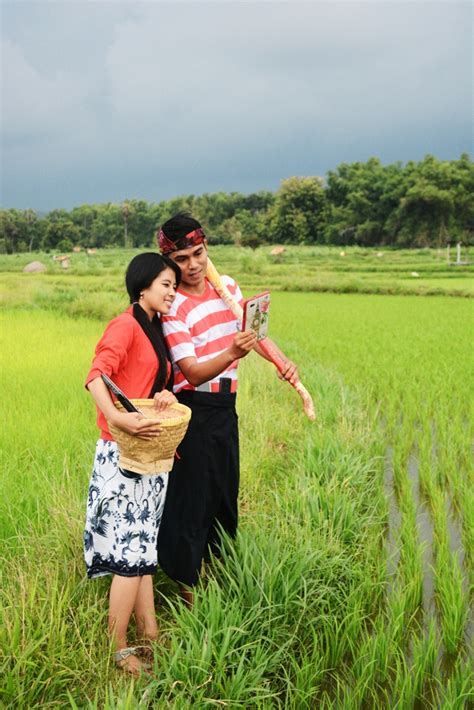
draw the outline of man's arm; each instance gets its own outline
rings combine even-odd
[[[293,386],[299,377],[296,364],[289,360],[270,338],[265,338],[263,342],[270,343],[273,353],[276,353],[280,359],[282,364],[277,370],[278,376],[282,379],[289,381]],[[275,365],[275,361],[265,352],[262,350],[261,346],[257,343],[254,348],[255,352],[268,361]]]
[[[232,343],[226,350],[213,358],[204,362],[199,363],[196,357],[186,357],[176,362],[178,366],[184,375],[187,381],[195,387],[214,378],[229,367],[234,361],[246,356],[251,350],[255,348],[257,342],[255,333],[251,331],[244,331],[236,334]]]

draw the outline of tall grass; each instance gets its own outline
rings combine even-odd
[[[447,264],[444,249],[399,250],[350,247],[342,248],[320,245],[311,247],[307,246],[287,245],[285,253],[277,257],[271,256],[271,246],[264,246],[255,250],[225,246],[212,247],[212,258],[222,273],[231,273],[243,287],[253,291],[264,286],[273,290],[319,292],[442,295],[472,297],[474,293],[474,249],[469,250],[470,263],[460,266]],[[123,293],[123,274],[125,267],[138,250],[111,249],[101,250],[90,256],[85,253],[72,254],[68,271],[62,269],[59,262],[54,261],[51,253],[0,255],[1,282],[29,288],[42,284],[39,293],[45,292],[50,299],[55,296],[57,289],[80,281],[82,297],[87,296],[93,280],[100,285],[102,291],[118,288],[118,293]],[[21,274],[23,267],[33,259],[42,261],[47,271],[42,274]],[[16,297],[25,302],[25,296],[17,293]]]
[[[316,427],[304,419],[294,393],[279,382],[265,362],[251,361],[244,363],[239,405],[242,422],[242,524],[237,543],[224,546],[222,559],[209,566],[192,614],[179,604],[173,585],[160,576],[156,593],[163,596],[160,612],[162,635],[154,681],[132,683],[113,668],[105,630],[107,580],[85,580],[81,544],[85,497],[95,434],[93,407],[81,383],[103,324],[89,320],[69,320],[47,311],[35,316],[18,310],[1,316],[5,341],[2,390],[10,405],[6,413],[3,434],[5,446],[2,473],[2,534],[6,550],[2,581],[3,635],[3,703],[27,708],[61,705],[100,707],[139,707],[146,687],[146,704],[181,707],[229,703],[236,707],[311,707],[319,689],[344,661],[381,591],[373,583],[384,564],[380,545],[384,507],[378,482],[380,467],[370,456],[373,437],[356,400],[336,378],[329,378],[317,367],[308,372],[311,389],[325,393]]]
[[[81,544],[85,494],[96,433],[92,403],[83,388],[83,378],[106,320],[125,305],[113,257],[98,275],[46,274],[42,295],[35,281],[17,273],[2,274],[6,307],[0,317],[3,362],[1,387],[7,406],[3,418],[0,511],[4,557],[1,572],[2,700],[6,706],[116,708],[161,707],[351,708],[358,707],[464,707],[471,688],[468,610],[473,588],[473,471],[470,458],[469,331],[472,316],[468,301],[456,299],[273,293],[271,332],[281,347],[300,364],[303,380],[314,395],[318,418],[313,425],[304,419],[297,394],[277,379],[269,366],[252,356],[242,364],[239,398],[242,468],[240,532],[236,543],[223,545],[222,558],[207,566],[193,614],[179,604],[174,585],[158,574],[156,589],[161,629],[153,679],[133,681],[114,670],[105,633],[108,580],[85,580]],[[248,255],[248,282],[275,277],[272,264],[261,259],[254,268]],[[376,257],[354,250],[351,256],[354,267]],[[307,251],[290,255],[297,268]],[[429,517],[431,537],[423,532],[423,517]],[[437,265],[435,255],[416,255]],[[327,257],[327,252],[315,250],[312,259]],[[217,258],[225,262],[227,251],[217,249]]]

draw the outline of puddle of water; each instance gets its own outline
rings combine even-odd
[[[413,621],[419,630],[414,632],[426,636],[433,621],[436,626],[437,663],[448,678],[456,660],[448,656],[443,646],[435,602],[434,537],[430,498],[426,495],[420,480],[418,449],[418,439],[427,431],[417,422],[414,427],[414,445],[406,463],[406,472],[410,480],[416,511],[416,522],[418,542],[422,549],[423,595],[422,606]],[[384,491],[388,505],[388,515],[386,540],[387,550],[387,588],[389,595],[395,586],[400,558],[400,537],[401,517],[397,487],[394,472],[394,446],[387,445],[385,450],[384,473]],[[468,599],[470,590],[469,573],[470,558],[465,549],[463,539],[462,517],[453,504],[453,497],[447,480],[445,488],[447,498],[446,517],[446,524],[451,554],[457,560],[462,577],[463,590]],[[430,474],[434,477],[440,464],[441,446],[445,445],[439,439],[436,423],[432,420],[430,428]],[[463,655],[473,648],[474,640],[474,609],[470,608],[464,631],[464,644],[458,651]],[[389,428],[384,428],[387,439],[390,435]]]
[[[449,496],[448,511],[447,510],[448,520],[448,527],[450,547],[451,554],[457,558],[463,574],[463,583],[466,585],[463,591],[468,592],[467,579],[467,571],[465,567],[465,553],[462,538],[461,522],[452,502],[451,496]]]
[[[426,633],[430,617],[435,613],[435,583],[433,545],[433,527],[431,518],[429,501],[423,493],[420,485],[418,460],[415,454],[410,454],[407,467],[412,487],[413,494],[416,505],[416,519],[419,541],[423,548],[423,609],[424,613],[423,630]],[[465,565],[465,557],[460,520],[448,490],[448,503],[446,512],[447,524],[451,554],[457,559],[461,571],[464,594],[468,595],[469,589],[468,572]],[[472,612],[465,628],[464,635],[465,645],[469,648],[472,642],[474,620]],[[436,442],[432,443],[432,451],[436,451]],[[441,647],[440,652],[446,656]]]
[[[418,458],[412,453],[408,460],[407,468],[410,480],[412,484],[412,490],[416,508],[416,522],[419,542],[423,550],[423,607],[425,614],[424,628],[428,621],[428,616],[434,613],[435,606],[434,601],[433,538],[433,527],[430,514],[428,501],[422,493],[420,485]]]
[[[389,446],[386,450],[384,469],[385,474],[384,479],[384,492],[389,505],[387,529],[387,568],[388,588],[389,592],[393,587],[393,583],[396,573],[400,557],[399,540],[398,536],[401,522],[401,516],[397,500],[394,483],[393,448]]]

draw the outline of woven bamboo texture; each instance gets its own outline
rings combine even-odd
[[[159,422],[162,430],[157,436],[152,439],[146,440],[127,434],[108,422],[110,431],[118,446],[119,452],[119,467],[143,475],[148,475],[168,471],[172,468],[175,453],[186,432],[191,416],[191,409],[177,402],[161,412],[156,412],[152,399],[132,399],[132,403],[143,412],[145,416],[151,420]],[[119,402],[115,402],[116,408],[120,411],[125,411],[123,407]]]

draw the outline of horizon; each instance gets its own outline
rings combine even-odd
[[[271,190],[264,188],[258,188],[250,192],[230,191],[220,190],[213,192],[191,193],[185,193],[158,200],[148,199],[140,196],[130,197],[127,196],[120,200],[116,201],[109,200],[105,202],[88,202],[75,204],[70,207],[54,207],[49,210],[40,210],[30,207],[22,208],[1,206],[0,209],[21,211],[32,210],[41,217],[49,214],[50,212],[63,210],[70,212],[75,209],[87,206],[102,206],[108,204],[118,206],[135,201],[143,201],[151,205],[169,201],[175,199],[187,198],[190,197],[199,198],[205,195],[212,195],[220,193],[229,195],[233,192],[246,196],[263,192],[270,192],[275,195],[280,188],[282,182],[292,177],[302,178],[309,177],[318,177],[324,181],[324,187],[326,187],[326,175],[300,175],[296,176],[287,176],[282,179],[279,186],[275,189]],[[465,155],[468,159],[472,161],[472,156],[467,153],[461,153],[460,156],[447,160],[443,160],[432,154],[427,154],[419,161],[410,160],[402,161],[395,161],[388,163],[384,163],[376,156],[371,156],[365,161],[356,161],[354,162],[366,163],[373,159],[379,160],[382,166],[386,167],[390,165],[399,164],[403,167],[412,162],[418,163],[430,156],[443,162],[451,162],[459,160]],[[336,170],[342,164],[349,164],[345,161],[333,168],[329,168],[328,172]]]

